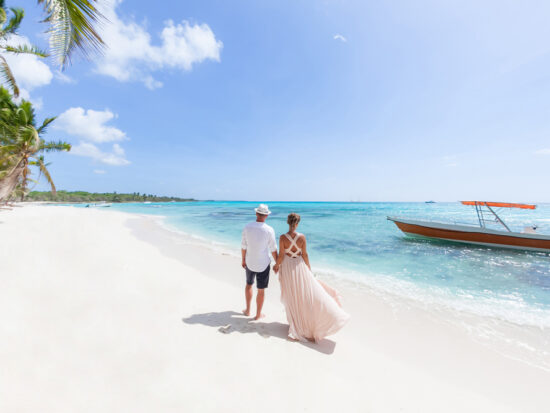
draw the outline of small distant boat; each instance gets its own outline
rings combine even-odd
[[[550,252],[550,235],[536,233],[537,226],[526,226],[522,232],[513,232],[499,216],[495,208],[504,208],[535,209],[536,205],[512,203],[477,201],[461,201],[462,205],[474,205],[480,226],[436,222],[405,218],[387,217],[387,219],[394,222],[401,231],[410,236],[464,243],[504,248]],[[501,229],[486,228],[488,223],[496,223]]]
[[[151,204],[151,201],[145,201],[144,204]]]
[[[435,201],[431,200],[427,201],[424,202],[427,204],[437,203]]]
[[[97,203],[93,204],[88,204],[85,206],[86,208],[93,207],[111,207],[112,205],[112,203]]]

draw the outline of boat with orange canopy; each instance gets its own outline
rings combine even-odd
[[[410,236],[495,247],[550,252],[550,235],[536,233],[537,226],[526,226],[522,232],[513,232],[498,214],[499,208],[514,208],[535,210],[536,205],[529,204],[498,202],[476,201],[460,201],[464,205],[474,206],[478,218],[479,226],[463,224],[455,224],[394,217],[387,217],[387,219],[394,222],[401,231]],[[488,228],[490,223],[498,225],[498,229]]]

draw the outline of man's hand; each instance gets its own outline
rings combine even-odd
[[[247,250],[245,249],[241,249],[242,264],[241,264],[244,269],[246,269],[246,254]]]
[[[274,272],[277,273],[278,273],[279,269],[279,265],[277,264],[276,263],[273,267]]]

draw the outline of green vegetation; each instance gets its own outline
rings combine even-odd
[[[50,49],[54,59],[62,70],[67,67],[73,54],[77,51],[86,58],[91,52],[102,52],[105,44],[93,26],[104,21],[104,17],[97,9],[95,5],[97,0],[37,0],[38,4],[42,6],[46,16],[43,21],[49,25]],[[20,8],[6,8],[5,0],[0,0],[0,76],[3,82],[7,83],[15,97],[19,97],[19,88],[11,70],[4,56],[5,53],[20,54],[31,54],[42,58],[49,57],[48,53],[35,46],[22,43],[17,37],[18,31],[25,14],[24,10]]]
[[[83,191],[58,191],[54,194],[50,192],[45,192],[31,191],[25,198],[26,201],[38,201],[59,202],[74,203],[81,202],[92,203],[105,201],[110,202],[169,202],[173,201],[178,202],[186,202],[195,201],[194,199],[163,196],[159,196],[148,194],[132,193],[132,194],[102,193],[91,193]]]
[[[23,100],[18,104],[14,102],[9,92],[4,88],[0,86],[0,200],[15,197],[23,199],[28,191],[28,185],[30,181],[35,181],[30,178],[30,166],[35,166],[38,172],[38,178],[42,175],[49,181],[53,195],[56,190],[44,159],[43,153],[55,151],[68,151],[71,147],[67,142],[47,142],[41,137],[46,131],[48,126],[56,118],[46,118],[41,126],[37,126],[34,109],[30,102]]]
[[[99,26],[106,21],[105,17],[100,13],[96,6],[98,0],[37,0],[37,3],[42,6],[47,18],[43,21],[49,25],[48,33],[50,38],[50,49],[55,60],[63,70],[70,62],[71,57],[78,51],[82,56],[87,57],[92,53],[102,53],[105,47],[104,42],[98,33],[95,28]]]
[[[5,8],[4,0],[0,0],[0,76],[4,82],[9,86],[12,91],[14,97],[19,97],[19,89],[12,72],[4,56],[6,54],[31,54],[43,58],[49,56],[46,52],[39,50],[35,45],[19,44],[9,44],[17,41],[18,30],[24,16],[24,10],[19,8],[10,8],[9,11],[11,15],[8,20],[8,13]]]
[[[0,86],[0,202],[6,202],[17,197],[23,200],[28,191],[28,182],[37,181],[42,175],[47,179],[55,197],[55,187],[42,154],[53,151],[70,151],[70,145],[65,142],[46,142],[42,137],[47,127],[55,118],[46,118],[40,127],[36,124],[34,109],[29,101],[20,101],[12,98],[18,98],[20,92],[15,78],[4,56],[8,54],[29,54],[43,58],[49,55],[35,46],[22,43],[17,36],[25,11],[19,8],[6,9],[5,0],[0,0],[0,81],[10,88],[12,93]],[[79,51],[85,56],[92,51],[102,52],[104,42],[95,30],[94,26],[102,21],[103,17],[95,7],[96,0],[36,0],[42,6],[46,15],[45,21],[49,26],[50,48],[54,58],[61,69],[66,67],[75,51]],[[35,166],[39,175],[36,181],[30,178],[31,170],[28,166]]]

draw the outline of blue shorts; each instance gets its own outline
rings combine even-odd
[[[246,281],[248,285],[254,285],[254,280],[256,277],[256,284],[258,289],[264,289],[268,287],[270,270],[270,264],[263,272],[257,272],[251,271],[247,266],[246,271]]]

